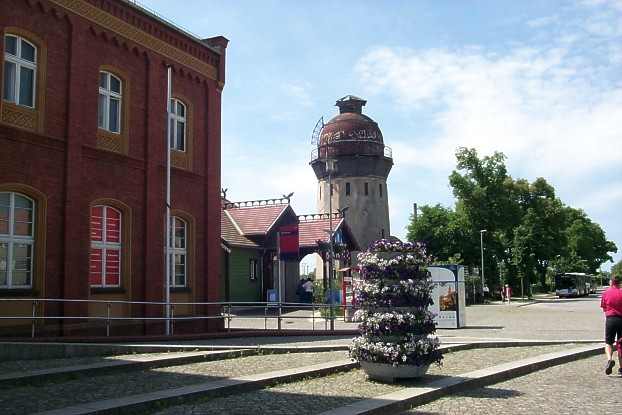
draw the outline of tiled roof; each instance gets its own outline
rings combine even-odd
[[[260,246],[253,241],[240,234],[231,220],[225,213],[223,209],[221,212],[221,238],[229,245],[245,247],[256,248]]]
[[[330,223],[328,217],[319,219],[301,220],[299,224],[299,247],[312,247],[316,246],[318,240],[328,242],[329,238],[328,232]],[[343,222],[343,218],[333,218],[333,231],[337,231]]]
[[[242,207],[227,207],[225,211],[235,223],[243,235],[266,235],[276,221],[290,205],[285,203],[280,204]]]

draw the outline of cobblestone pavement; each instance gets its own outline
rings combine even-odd
[[[605,414],[620,413],[622,386],[622,376],[607,376],[603,374],[604,360],[603,356],[596,356],[532,373],[524,376],[486,387],[472,390],[438,400],[405,413],[414,415],[449,414],[503,414],[507,413],[548,415]]]
[[[0,395],[0,413],[4,415],[13,414],[25,414],[82,403],[137,394],[200,383],[221,378],[247,375],[310,365],[347,358],[347,352],[321,352],[319,353],[272,354],[245,357],[147,370],[132,371],[118,374],[84,377],[51,383],[40,387],[24,386],[9,388],[5,387]]]
[[[394,392],[406,386],[421,386],[440,377],[455,375],[507,362],[575,347],[577,345],[555,345],[550,346],[494,348],[465,350],[446,354],[443,367],[431,366],[428,374],[423,379],[391,385],[367,380],[363,371],[357,370],[282,385],[238,395],[234,398],[221,398],[200,400],[190,404],[171,407],[156,413],[160,415],[184,414],[188,415],[209,414],[235,415],[260,414],[290,415],[319,413],[329,409],[346,405],[358,400]]]
[[[70,358],[42,359],[7,361],[0,361],[0,373],[6,374],[7,373],[28,371],[44,369],[49,369],[62,367],[66,368],[74,366],[100,363],[103,362],[121,360],[128,360],[132,361],[142,359],[164,357],[174,354],[179,356],[179,352],[173,353],[147,353],[109,356],[97,356]]]

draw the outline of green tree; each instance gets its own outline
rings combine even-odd
[[[569,253],[587,261],[588,269],[590,273],[596,273],[600,266],[607,261],[614,262],[610,252],[617,253],[617,247],[614,242],[607,240],[605,233],[597,223],[592,222],[582,210],[566,207],[567,223],[567,229],[568,247]]]
[[[620,260],[620,261],[613,265],[611,269],[611,274],[614,275],[618,275],[622,276],[622,260]]]
[[[464,256],[464,247],[470,227],[466,219],[459,211],[455,211],[438,204],[434,206],[425,205],[421,207],[421,211],[416,220],[412,217],[408,228],[407,239],[410,241],[421,241],[425,242],[429,253],[439,261],[447,261],[451,258],[457,255],[461,258]]]
[[[525,277],[532,275],[531,271],[535,268],[541,286],[546,286],[546,275],[550,260],[563,253],[566,244],[565,221],[564,209],[560,200],[554,198],[554,192],[546,195],[538,195],[529,202],[530,206],[522,217],[520,225],[515,228],[514,232],[513,249],[514,262]],[[534,183],[531,187],[535,190],[538,184]]]
[[[604,232],[599,225],[591,221],[583,211],[566,206],[556,197],[554,188],[543,178],[538,178],[532,183],[524,179],[514,179],[508,174],[503,153],[496,152],[491,156],[479,157],[475,149],[459,148],[456,153],[457,167],[448,178],[456,200],[455,209],[439,206],[423,206],[421,215],[415,221],[412,217],[408,230],[408,239],[425,241],[430,251],[438,260],[445,261],[461,259],[466,265],[480,265],[480,230],[486,230],[483,241],[485,248],[484,255],[487,283],[494,287],[499,281],[499,276],[506,283],[514,284],[519,274],[531,282],[539,281],[543,286],[557,272],[584,272],[595,273],[602,263],[612,259],[609,252],[617,252],[617,248],[613,242],[607,240]]]
[[[480,230],[486,230],[484,238],[485,252],[484,256],[487,282],[497,284],[497,278],[492,279],[498,272],[498,264],[502,261],[509,261],[511,254],[511,246],[509,242],[513,240],[513,229],[520,223],[521,213],[521,207],[515,194],[520,192],[512,178],[507,173],[507,169],[505,165],[505,154],[496,151],[492,156],[479,157],[475,149],[459,148],[456,153],[457,163],[457,170],[453,171],[449,177],[449,181],[457,201],[457,209],[462,210],[464,217],[471,226],[466,237],[466,246],[470,247],[470,252],[464,252],[465,262],[472,264],[480,264]]]

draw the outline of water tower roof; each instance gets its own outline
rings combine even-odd
[[[362,107],[366,104],[366,100],[352,95],[348,95],[336,101],[336,106],[338,106],[340,113],[327,122],[321,132],[319,145],[322,146],[330,145],[336,147],[330,152],[334,155],[355,155],[362,149],[368,154],[370,150],[375,154],[382,155],[384,146],[382,133],[374,120],[362,113]]]

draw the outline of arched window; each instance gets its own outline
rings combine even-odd
[[[183,287],[187,286],[187,263],[188,227],[187,222],[180,218],[173,216],[171,219],[171,224],[172,246],[170,255],[172,256],[173,271],[171,274],[171,287]]]
[[[98,104],[98,127],[113,133],[121,133],[121,124],[122,92],[122,81],[117,76],[105,71],[100,71],[99,93]]]
[[[36,74],[37,68],[37,48],[30,42],[19,36],[11,34],[6,34],[4,38],[4,67],[3,98],[5,101],[32,108],[36,107],[35,106]]]
[[[170,103],[169,122],[169,128],[170,148],[174,150],[185,152],[186,150],[186,131],[187,115],[186,106],[180,100],[172,98]]]
[[[21,194],[12,192],[0,192],[0,288],[28,288],[32,287],[33,254],[34,250],[35,205],[33,200]]]
[[[120,287],[121,265],[122,235],[121,233],[122,217],[121,212],[113,207],[103,205],[91,206],[90,217],[90,229],[91,241],[90,260],[89,283],[92,287]]]

